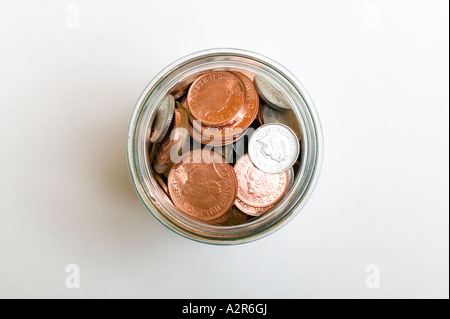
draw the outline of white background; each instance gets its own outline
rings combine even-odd
[[[0,1],[0,297],[49,297],[54,298],[107,297],[321,298],[405,298],[449,297],[449,119],[449,21],[447,1],[387,1],[365,0],[327,1],[80,1]],[[314,99],[322,122],[326,149],[322,174],[317,187],[306,207],[291,223],[267,238],[246,245],[218,247],[190,241],[166,229],[141,204],[132,186],[126,165],[126,139],[128,122],[139,95],[156,73],[173,61],[192,52],[213,47],[232,47],[256,51],[277,61],[295,73]],[[79,264],[81,289],[66,289],[66,265]],[[372,290],[366,286],[366,266],[373,264],[380,268],[380,287]],[[73,22],[79,8],[79,29]]]

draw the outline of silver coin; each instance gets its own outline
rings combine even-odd
[[[255,75],[253,82],[258,93],[263,100],[268,104],[279,111],[283,111],[290,110],[291,106],[285,95],[273,84],[262,77],[258,75]]]
[[[273,108],[267,104],[262,107],[262,124],[275,123],[279,123],[284,124],[291,128],[297,136],[298,139],[301,139],[301,134],[299,122],[293,110],[288,110],[284,112],[279,111]]]
[[[166,98],[164,98],[162,102],[158,107],[155,113],[153,120],[151,129],[150,142],[157,143],[161,142],[169,130],[172,120],[174,113],[175,101],[173,96],[169,94]]]
[[[249,142],[249,155],[251,160],[255,166],[264,172],[273,174],[276,173],[280,173],[289,170],[294,164],[299,156],[300,148],[299,141],[294,132],[286,125],[278,123],[273,123],[260,126],[253,134]]]

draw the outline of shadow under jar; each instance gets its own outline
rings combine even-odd
[[[163,224],[173,231],[188,238],[204,243],[219,244],[237,244],[249,242],[271,234],[290,221],[303,207],[311,194],[317,181],[322,161],[323,146],[321,129],[319,119],[311,99],[302,85],[288,70],[266,57],[252,52],[234,49],[212,49],[195,53],[174,62],[159,73],[149,84],[141,95],[137,103],[130,122],[127,145],[128,164],[132,180],[139,197],[150,212]],[[257,75],[275,84],[290,104],[300,131],[300,148],[299,165],[296,170],[295,179],[290,189],[279,203],[268,212],[257,218],[250,219],[246,222],[238,225],[229,226],[210,224],[190,217],[182,212],[167,200],[167,195],[161,188],[159,182],[152,172],[149,135],[151,123],[157,109],[169,92],[179,99],[188,85],[198,76],[212,71],[226,71],[242,73],[251,77]]]

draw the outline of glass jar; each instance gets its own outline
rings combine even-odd
[[[212,49],[191,54],[173,63],[160,72],[148,85],[140,97],[131,118],[128,134],[127,154],[130,174],[137,193],[146,207],[161,223],[177,233],[191,239],[206,243],[217,244],[236,244],[248,242],[269,235],[290,221],[303,207],[310,196],[318,179],[322,160],[323,146],[321,129],[319,119],[311,99],[303,86],[288,70],[266,57],[252,52],[234,49]],[[235,226],[222,226],[209,224],[190,218],[179,211],[166,201],[166,196],[151,173],[149,157],[149,128],[153,114],[165,95],[195,76],[213,70],[222,70],[237,71],[246,74],[256,74],[274,82],[287,97],[298,120],[302,137],[300,141],[301,148],[300,165],[293,186],[281,202],[269,212],[254,220]]]

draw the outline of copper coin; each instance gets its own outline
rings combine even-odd
[[[172,161],[175,156],[181,156],[181,153],[186,144],[188,136],[188,132],[187,127],[189,123],[188,118],[187,110],[183,108],[177,101],[179,108],[174,110],[174,119],[172,132],[166,136],[164,140],[160,143],[156,145],[156,160],[154,165],[154,169],[159,173],[163,174],[167,173],[174,164]]]
[[[189,110],[194,118],[202,121],[205,125],[214,126],[220,126],[233,120],[238,115],[245,100],[245,91],[238,77],[229,72],[220,71],[218,72],[211,72],[203,75],[196,79],[189,89],[187,97],[187,103]]]
[[[274,207],[274,205],[269,206],[265,207],[255,207],[247,204],[238,198],[237,197],[235,204],[235,205],[239,210],[248,215],[258,217],[264,214]]]
[[[207,222],[217,220],[222,216],[230,211],[237,197],[237,180],[232,166],[226,163],[224,159],[219,155],[213,152],[197,149],[183,155],[180,162],[174,165],[169,174],[168,179],[168,185],[170,196],[177,207],[188,216]]]
[[[176,208],[175,207],[171,199],[170,199],[168,191],[167,186],[163,187],[165,185],[166,185],[160,176],[156,173],[154,169],[151,169],[150,171],[152,176],[153,176],[158,183],[162,190],[162,192],[160,192],[160,194],[167,203],[174,208]]]
[[[233,207],[230,214],[227,219],[223,223],[224,226],[230,226],[239,225],[244,223],[247,222],[248,216],[248,215],[239,210],[236,206],[233,206]]]
[[[252,124],[258,113],[259,105],[259,98],[251,80],[241,73],[234,73],[242,82],[246,90],[246,99],[243,107],[232,124],[220,127],[209,127],[204,125],[201,121],[197,121],[190,115],[190,121],[192,124],[193,129],[190,128],[191,135],[197,140],[203,144],[207,144],[213,146],[226,145],[234,142],[240,139],[246,134],[248,127]]]
[[[222,225],[230,218],[232,211],[231,209],[230,211],[229,211],[217,219],[212,221],[208,221],[208,223],[216,225]]]
[[[236,117],[233,123],[219,128],[210,128],[200,121],[194,121],[191,116],[190,119],[192,126],[206,135],[228,137],[238,136],[243,131],[247,129],[258,115],[259,105],[259,97],[255,88],[251,80],[242,73],[234,73],[241,81],[245,88],[246,96],[244,105]]]
[[[238,181],[238,198],[248,205],[255,207],[266,207],[278,203],[284,195],[288,187],[288,172],[273,174],[266,173],[260,170],[251,162],[250,158],[247,153],[239,159],[234,167]]]
[[[189,133],[194,139],[202,144],[212,146],[221,146],[230,144],[238,140],[244,136],[247,132],[247,130],[241,132],[240,134],[236,135],[232,135],[228,136],[224,134],[223,136],[208,135],[207,133],[202,133],[197,130],[190,124],[188,128]]]
[[[154,174],[154,177],[157,182],[161,188],[164,192],[165,193],[168,195],[169,195],[168,189],[166,184],[162,178],[159,174]]]

